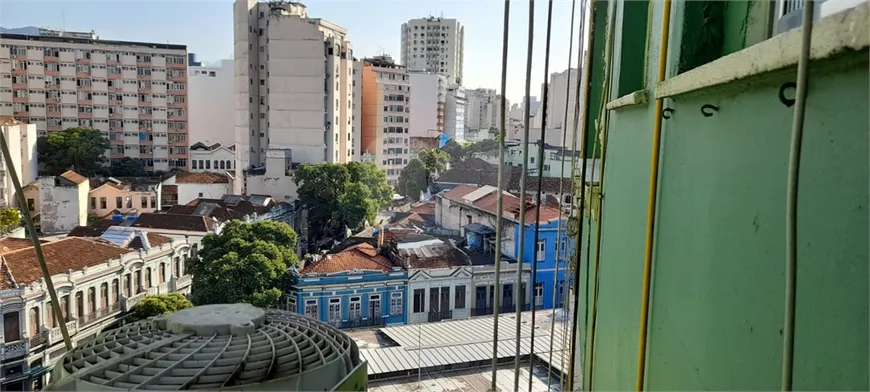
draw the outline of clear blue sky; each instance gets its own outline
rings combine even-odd
[[[210,62],[232,58],[232,1],[221,0],[199,1],[82,1],[0,0],[0,26],[10,28],[29,26],[60,28],[77,31],[93,30],[104,39],[185,44],[201,61]],[[347,28],[357,58],[372,56],[384,51],[400,61],[400,25],[409,19],[432,15],[458,19],[465,27],[465,48],[464,83],[467,88],[485,87],[499,89],[501,72],[503,9],[504,2],[497,0],[428,1],[302,0],[308,7],[308,16],[323,18]],[[529,2],[520,0],[512,0],[511,7],[507,96],[513,102],[520,102],[524,96]],[[568,63],[568,36],[571,0],[555,0],[554,9],[550,72],[566,70]],[[535,32],[531,95],[540,97],[540,88],[543,81],[547,2],[538,0],[535,5]]]

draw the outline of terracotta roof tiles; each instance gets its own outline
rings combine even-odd
[[[208,172],[200,172],[196,173],[186,173],[177,175],[175,180],[177,184],[222,184],[229,183],[229,178],[225,175]]]
[[[313,273],[322,274],[327,274],[357,270],[372,270],[386,272],[390,271],[394,266],[392,262],[386,257],[378,252],[371,244],[365,243],[361,243],[348,248],[340,252],[332,254],[328,254],[319,260],[306,265],[300,272],[301,275]]]
[[[41,245],[49,272],[53,275],[66,272],[70,270],[80,270],[84,268],[98,265],[127,253],[133,252],[133,250],[116,246],[100,240],[78,237],[69,237],[55,241],[46,243]],[[28,285],[36,281],[43,276],[33,247],[29,247],[6,253],[1,256],[10,276],[20,285]],[[6,279],[0,279],[0,284],[5,284]]]
[[[69,170],[59,175],[61,177],[74,183],[78,185],[89,181],[86,177],[71,170]]]

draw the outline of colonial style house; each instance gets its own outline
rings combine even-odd
[[[190,276],[186,274],[185,265],[189,257],[191,246],[188,242],[127,227],[112,227],[96,237],[71,236],[41,245],[60,302],[61,314],[55,315],[32,243],[28,240],[9,238],[0,239],[0,300],[4,329],[0,343],[0,356],[3,362],[3,371],[0,375],[3,390],[39,390],[47,381],[48,375],[54,364],[66,351],[58,322],[65,323],[73,344],[91,337],[114,323],[147,295],[172,292],[189,292]]]
[[[315,319],[332,324],[340,328],[352,328],[396,324],[404,324],[406,320],[405,304],[408,272],[383,254],[380,248],[381,240],[374,243],[363,241],[347,245],[343,250],[324,255],[306,263],[294,272],[297,276],[297,282],[286,295],[288,309]]]
[[[505,234],[500,245],[502,254],[509,259],[518,261],[520,250],[519,237],[522,230],[525,238],[522,258],[523,268],[536,264],[536,275],[534,283],[534,304],[539,308],[550,309],[554,307],[553,292],[565,287],[565,280],[568,255],[574,243],[568,237],[566,227],[568,217],[563,215],[561,225],[562,231],[558,231],[560,210],[546,206],[538,206],[505,192],[503,198],[502,222]],[[437,224],[445,229],[461,231],[471,251],[479,251],[485,254],[493,253],[496,248],[494,230],[498,216],[497,205],[498,192],[496,187],[489,186],[460,185],[448,191],[436,195],[435,215]],[[525,227],[520,227],[519,221],[520,214],[525,214]],[[533,240],[536,226],[540,229],[537,243]],[[522,298],[529,298],[532,294],[522,288]],[[557,257],[556,252],[558,240],[561,254]],[[540,219],[534,221],[540,208]]]

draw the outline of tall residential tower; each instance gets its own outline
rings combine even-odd
[[[464,28],[456,19],[446,19],[439,17],[427,17],[429,18],[412,19],[402,25],[401,38],[401,62],[410,71],[421,71],[437,73],[447,77],[448,85],[462,84],[463,76]]]
[[[295,199],[295,185],[290,177],[293,167],[300,163],[344,163],[352,160],[353,130],[353,57],[346,29],[322,19],[308,17],[305,5],[297,2],[284,1],[258,2],[254,0],[236,0],[234,4],[235,131],[241,169],[248,168],[249,173],[269,178],[247,178],[248,193],[263,193],[286,199]]]

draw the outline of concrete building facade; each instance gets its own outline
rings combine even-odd
[[[167,171],[174,168],[186,169],[188,156],[187,51],[184,45],[113,41],[65,36],[2,34],[0,48],[0,115],[14,116],[23,122],[35,124],[38,136],[72,127],[86,127],[99,130],[111,143],[108,157],[112,163],[125,157],[139,159],[148,171]]]
[[[38,166],[36,141],[37,137],[36,126],[19,121],[9,116],[0,116],[0,130],[6,140],[11,156],[10,156],[20,183],[23,187],[36,179]],[[0,170],[3,174],[0,178],[0,207],[5,207],[15,205],[15,192],[11,177],[11,173],[0,153]]]
[[[189,140],[191,145],[195,142],[202,142],[208,145],[219,143],[224,146],[233,146],[235,142],[234,107],[234,92],[233,88],[234,76],[234,64],[232,60],[222,60],[219,67],[190,66],[188,70],[189,91],[188,95],[189,121]]]
[[[87,178],[73,171],[68,171],[60,175],[40,178],[37,185],[39,203],[30,209],[38,211],[41,230],[43,234],[52,234],[69,233],[78,226],[86,225],[89,211],[87,203],[90,186]],[[28,208],[30,208],[31,201],[28,197]]]
[[[463,77],[464,28],[458,20],[432,17],[409,20],[401,26],[401,62],[410,70],[431,72],[446,76],[449,84],[462,84]]]
[[[488,130],[499,127],[501,115],[500,110],[500,102],[501,96],[493,89],[478,88],[473,90],[466,90],[467,107],[466,112],[466,132],[465,137],[466,141],[476,141],[493,137]],[[508,100],[506,107],[511,106]]]
[[[410,118],[409,136],[414,137],[433,137],[445,131],[447,87],[447,78],[436,73],[422,72],[409,72],[411,89],[410,102],[410,109],[413,114]]]
[[[465,142],[466,115],[467,107],[467,102],[465,90],[461,85],[450,85],[447,89],[445,108],[445,128],[444,132],[451,138],[460,143]]]
[[[386,171],[387,182],[394,187],[398,182],[399,173],[409,161],[409,137],[410,119],[412,115],[410,103],[411,97],[411,85],[409,73],[405,67],[395,64],[389,56],[381,56],[362,60],[362,127],[361,141],[362,155],[371,157],[376,166]]]
[[[322,19],[308,17],[305,5],[295,2],[276,2],[262,3],[255,0],[237,0],[234,4],[235,131],[239,161],[236,177],[240,178],[242,169],[255,169],[252,177],[247,180],[247,192],[269,194],[286,200],[295,199],[296,195],[291,173],[294,163],[345,163],[352,159],[353,77],[353,56],[346,29]]]

